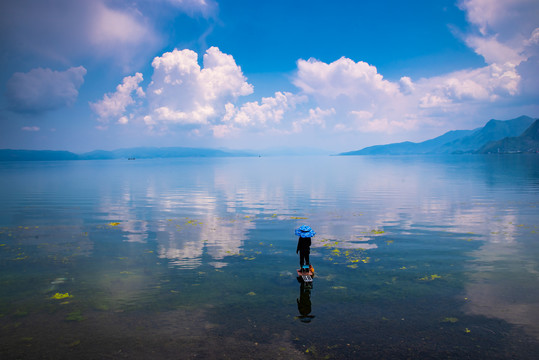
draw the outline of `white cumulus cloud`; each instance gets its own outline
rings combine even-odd
[[[341,96],[360,98],[365,102],[382,94],[386,96],[391,96],[398,93],[398,86],[384,79],[374,66],[362,61],[356,62],[347,58],[343,57],[329,64],[323,62],[312,58],[306,61],[301,59],[297,62],[298,71],[294,84],[300,88],[305,94],[311,94],[316,97],[321,97],[335,99]]]
[[[78,96],[78,90],[84,82],[84,77],[87,71],[83,66],[72,67],[64,71],[57,71],[46,68],[35,68],[26,73],[18,72],[13,74],[6,84],[6,95],[8,102],[8,106],[11,110],[19,112],[41,112],[58,109],[63,107],[72,105],[76,100]]]
[[[504,51],[505,57],[486,66],[475,69],[467,69],[429,78],[423,78],[414,82],[409,76],[402,76],[398,82],[386,80],[374,66],[361,61],[357,62],[343,57],[331,63],[326,63],[313,59],[298,61],[298,69],[293,83],[321,108],[334,109],[336,115],[329,118],[329,127],[336,131],[370,132],[375,131],[389,133],[402,130],[418,130],[422,125],[445,121],[445,126],[450,125],[451,117],[460,114],[468,116],[470,107],[487,106],[502,98],[508,98],[518,95],[522,78],[517,69],[517,65],[520,59],[515,52]],[[323,126],[328,126],[326,121]]]
[[[319,129],[326,129],[326,120],[331,118],[336,114],[336,110],[334,108],[326,109],[322,109],[319,107],[309,109],[307,117],[296,120],[292,123],[292,131],[298,133],[303,131],[304,127],[309,126],[314,126]]]
[[[146,124],[153,126],[159,124],[165,125],[173,123],[187,125],[203,125],[216,120],[225,113],[225,104],[236,100],[238,97],[251,94],[253,89],[232,56],[222,52],[216,47],[210,47],[203,56],[203,68],[198,64],[198,54],[191,50],[174,50],[154,59],[152,65],[154,70],[148,90],[149,113],[145,119]]]
[[[302,93],[306,94],[313,99],[320,108],[330,109],[334,116],[328,117],[329,122],[319,122],[320,126],[328,126],[337,131],[371,131],[375,128],[381,131],[387,130],[380,126],[372,127],[370,123],[373,119],[390,118],[396,118],[401,119],[403,113],[407,113],[409,105],[406,100],[406,95],[414,91],[414,85],[410,77],[403,77],[399,83],[388,81],[378,72],[376,67],[362,61],[356,62],[350,59],[343,57],[329,64],[315,59],[297,61],[298,69],[293,83],[300,88]],[[384,122],[383,124],[391,125],[391,122]],[[311,112],[310,117],[314,116]]]
[[[511,72],[516,73],[523,81],[518,84],[515,91],[521,90],[523,96],[539,96],[539,88],[535,85],[536,81],[530,80],[539,78],[539,32],[538,28],[539,10],[539,2],[532,0],[507,0],[501,1],[479,0],[461,0],[458,6],[466,12],[468,21],[479,30],[479,34],[471,33],[465,36],[466,44],[478,54],[482,56],[489,65],[494,65],[500,68],[514,67]]]
[[[141,73],[137,73],[133,76],[128,76],[124,78],[122,84],[118,85],[114,93],[105,94],[102,100],[94,103],[90,103],[90,106],[94,112],[98,115],[100,121],[107,124],[111,118],[117,118],[119,124],[125,124],[128,122],[127,117],[123,116],[128,106],[136,103],[133,94],[135,94],[140,98],[146,96],[143,90],[138,84],[143,81],[143,76]]]
[[[223,123],[215,126],[213,130],[216,137],[221,137],[241,128],[259,129],[278,128],[284,128],[282,121],[286,112],[294,110],[298,104],[306,101],[306,97],[286,92],[276,92],[273,97],[263,97],[260,101],[248,102],[239,107],[237,107],[230,103],[226,104],[226,112],[223,117]]]

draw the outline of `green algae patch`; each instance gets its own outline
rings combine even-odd
[[[441,279],[443,277],[436,274],[431,274],[433,275],[428,275],[419,279],[421,281],[432,281],[437,279]]]
[[[57,292],[50,298],[53,299],[59,300],[74,297],[68,293],[59,293]]]
[[[444,318],[441,322],[446,323],[455,323],[459,321],[458,318],[452,317],[448,317]]]

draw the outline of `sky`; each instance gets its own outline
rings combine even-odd
[[[523,115],[539,118],[539,2],[535,0],[426,0],[410,1],[234,0],[19,0],[0,3],[0,148],[66,150],[79,153],[100,149],[107,150],[143,146],[177,146],[255,150],[273,148],[321,149],[332,153],[355,150],[368,146],[403,141],[424,141],[451,130],[480,128],[490,119],[508,120]]]

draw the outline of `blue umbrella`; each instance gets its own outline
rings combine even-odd
[[[312,228],[306,225],[302,225],[297,229],[295,231],[295,235],[299,236],[303,238],[313,237],[316,234],[314,230],[310,229]]]

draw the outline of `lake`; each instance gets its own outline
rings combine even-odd
[[[204,158],[0,163],[0,265],[2,290],[0,297],[0,357],[4,359],[199,358],[222,359],[417,359],[421,358],[534,359],[539,349],[539,156],[461,156]],[[294,229],[306,223],[316,231],[310,253],[315,272],[312,288],[297,280],[296,270],[299,266]]]

